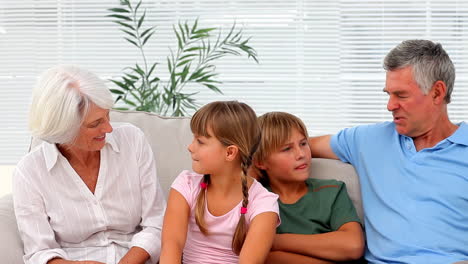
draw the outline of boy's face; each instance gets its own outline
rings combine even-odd
[[[263,162],[262,162],[256,166],[264,170],[268,173],[269,179],[272,184],[276,183],[286,183],[304,181],[309,177],[309,172],[311,160],[311,154],[307,138],[301,133],[297,129],[293,129],[290,138],[278,150],[274,152]]]

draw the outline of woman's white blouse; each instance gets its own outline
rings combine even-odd
[[[152,151],[141,130],[130,124],[113,125],[114,131],[106,135],[106,143],[100,154],[101,160],[97,183],[93,194],[57,148],[55,144],[43,143],[28,154],[19,162],[14,172],[13,185],[14,207],[19,229],[24,245],[24,260],[26,264],[44,264],[54,257],[58,257],[69,260],[89,260],[100,261],[107,264],[117,264],[132,246],[136,246],[145,249],[152,257],[147,263],[156,263],[159,258],[161,246],[161,231],[166,202],[156,174],[156,167]]]

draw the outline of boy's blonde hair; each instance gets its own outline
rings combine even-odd
[[[254,110],[246,104],[235,101],[217,101],[208,104],[199,109],[192,117],[190,126],[193,134],[201,136],[209,137],[213,136],[217,139],[225,146],[236,145],[239,150],[242,172],[241,180],[243,197],[242,207],[247,208],[248,200],[247,171],[251,164],[253,154],[257,148],[260,137],[260,131]],[[245,215],[241,214],[232,242],[232,248],[234,253],[239,254],[245,239],[247,231]],[[207,227],[204,220],[205,204],[206,196],[203,188],[198,195],[195,211],[195,216],[196,222],[203,234],[208,235]],[[203,182],[209,185],[210,181],[210,175],[206,174],[203,179]],[[209,135],[208,129],[211,129],[213,135]]]
[[[296,129],[308,139],[307,129],[302,120],[294,115],[284,112],[269,112],[259,117],[258,121],[261,131],[262,136],[258,148],[253,157],[254,163],[263,162],[274,152],[279,150],[291,136],[293,129]],[[269,179],[266,171],[262,170],[255,166],[254,166],[256,177],[262,185],[269,185]]]

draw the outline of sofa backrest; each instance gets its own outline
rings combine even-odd
[[[110,119],[114,122],[129,122],[139,127],[145,134],[153,150],[155,156],[160,183],[167,196],[172,181],[183,169],[191,169],[191,160],[187,148],[192,139],[192,134],[190,130],[190,118],[183,117],[179,118],[169,118],[150,113],[126,111],[112,111]],[[360,189],[358,178],[354,169],[351,165],[336,160],[322,159],[312,159],[310,176],[315,178],[326,179],[335,179],[340,180],[346,183],[348,193],[356,208],[359,217],[363,220],[363,214]]]
[[[140,128],[144,133],[154,153],[156,162],[157,172],[161,186],[167,197],[171,185],[176,176],[183,170],[191,169],[191,158],[187,148],[192,139],[192,134],[190,128],[190,118],[186,117],[165,117],[151,113],[134,111],[112,111],[111,116],[112,122],[128,122]]]
[[[156,160],[157,172],[161,186],[167,196],[171,185],[176,176],[183,170],[191,169],[191,159],[187,147],[192,139],[192,134],[190,130],[190,118],[186,117],[164,117],[151,113],[135,111],[120,111],[115,110],[111,111],[111,122],[127,122],[133,124],[141,129],[145,134],[148,141],[152,148]],[[346,183],[349,195],[355,206],[359,217],[363,220],[363,214],[359,184],[357,176],[354,169],[351,165],[336,160],[320,159],[312,159],[311,171],[310,176],[315,178],[324,179],[335,179],[340,180]],[[40,143],[38,140],[32,140],[31,148]]]

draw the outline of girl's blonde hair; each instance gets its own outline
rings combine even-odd
[[[252,162],[252,157],[257,147],[260,140],[260,131],[255,112],[247,104],[235,101],[217,101],[205,105],[194,114],[191,120],[191,127],[192,133],[201,136],[209,137],[213,136],[221,142],[225,146],[236,145],[239,150],[242,172],[241,178],[243,198],[242,207],[247,208],[248,200],[247,171]],[[244,243],[247,231],[245,215],[241,214],[240,218],[233,237],[232,244],[233,253],[239,254]],[[205,204],[206,195],[202,188],[198,196],[195,211],[195,216],[196,222],[203,234],[208,235],[207,227],[204,220]],[[203,182],[209,186],[210,180],[210,175],[204,175]],[[208,129],[211,129],[213,135],[208,134]]]
[[[308,139],[307,129],[302,120],[294,115],[284,112],[269,112],[259,117],[258,121],[261,131],[262,137],[260,141],[259,146],[253,157],[254,163],[263,162],[274,152],[278,151],[286,142],[291,136],[293,129],[296,129]],[[269,185],[269,179],[266,171],[262,170],[255,166],[254,166],[256,177],[262,185]]]

